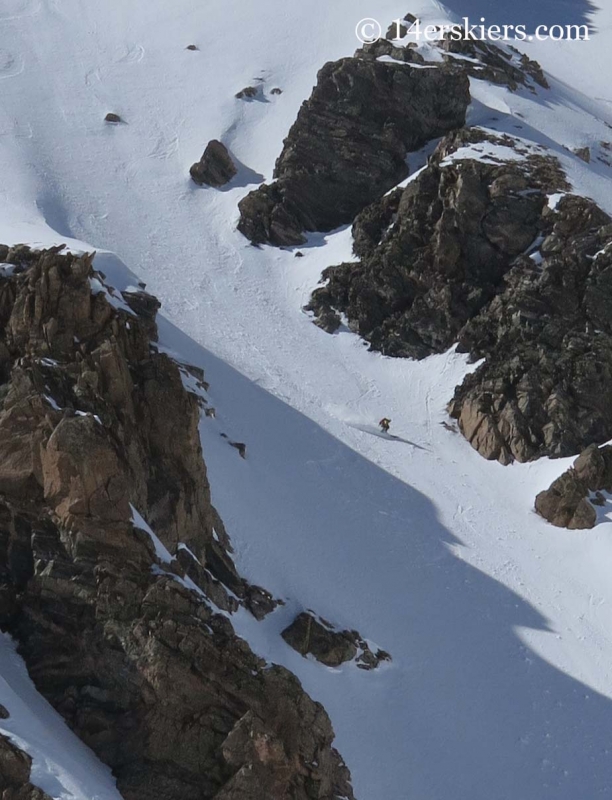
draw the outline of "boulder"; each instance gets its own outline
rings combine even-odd
[[[219,140],[212,140],[208,144],[199,162],[195,163],[190,169],[190,174],[195,183],[201,185],[206,185],[218,188],[224,186],[237,174],[237,170],[226,147]]]
[[[238,99],[246,99],[248,100],[253,99],[259,95],[259,89],[256,87],[248,86],[236,93],[235,97]]]
[[[238,228],[252,243],[257,244],[268,242],[280,246],[305,243],[306,239],[303,232],[299,209],[292,207],[290,201],[285,198],[281,189],[276,183],[268,185],[264,183],[255,191],[250,192],[240,203],[241,217]]]
[[[589,147],[578,148],[573,151],[576,156],[586,163],[590,163],[591,159],[591,151]]]
[[[390,660],[389,654],[379,649],[374,653],[362,638],[357,631],[341,630],[336,630],[326,621],[307,612],[302,612],[294,620],[281,634],[284,640],[295,650],[303,656],[310,655],[323,664],[329,667],[337,667],[346,662],[355,660],[358,667],[366,670],[374,669],[383,661]]]
[[[353,659],[357,653],[357,647],[349,631],[337,632],[323,624],[310,614],[303,612],[281,633],[282,637],[291,647],[304,656],[309,654],[319,661],[327,666],[336,667],[345,662]]]
[[[538,514],[557,527],[562,527],[570,529],[589,529],[595,526],[597,518],[596,510],[584,495],[584,487],[574,474],[568,472],[554,482],[549,489],[538,494],[535,501],[535,509]]]
[[[604,506],[606,501],[602,492],[612,493],[612,446],[608,445],[600,448],[592,444],[576,459],[572,467],[552,483],[549,489],[541,492],[536,497],[535,508],[538,513],[553,525],[573,529],[586,529],[593,528],[597,521],[597,512],[593,505]]]

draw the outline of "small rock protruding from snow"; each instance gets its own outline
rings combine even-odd
[[[110,112],[106,114],[105,119],[104,117],[105,122],[115,124],[121,123],[123,121],[121,117],[117,114],[112,112]]]
[[[236,93],[235,97],[238,99],[254,99],[259,94],[259,90],[257,87],[249,86],[243,89],[237,93]]]
[[[236,449],[241,457],[241,458],[246,459],[246,444],[241,442],[237,442],[229,441],[229,445]]]
[[[591,149],[587,146],[582,148],[578,148],[573,151],[576,156],[586,163],[591,163]]]
[[[345,630],[337,630],[327,621],[308,612],[302,612],[294,620],[280,635],[292,648],[305,657],[310,655],[323,664],[330,667],[337,667],[346,662],[354,660],[358,667],[365,670],[375,669],[383,661],[391,660],[390,654],[378,648],[375,653],[357,631]]]

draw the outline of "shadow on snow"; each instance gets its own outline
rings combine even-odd
[[[284,622],[282,611],[242,630],[262,656],[295,670],[307,690],[329,710],[337,735],[337,745],[352,770],[356,794],[362,800],[390,797],[435,800],[572,800],[612,796],[612,701],[546,662],[520,640],[517,628],[551,631],[545,618],[521,597],[457,556],[458,540],[440,521],[433,501],[374,465],[306,418],[200,348],[166,321],[161,321],[161,340],[205,369],[218,419],[202,421],[202,436],[214,499],[236,547],[237,562],[243,574],[299,607],[312,608],[338,625],[354,628],[392,653],[392,665],[374,674],[352,669],[328,670],[297,655],[277,635]],[[247,461],[238,458],[219,435],[221,428],[248,445]]]

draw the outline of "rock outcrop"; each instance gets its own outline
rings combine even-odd
[[[574,196],[559,163],[543,146],[480,127],[463,128],[470,78],[537,92],[549,85],[539,65],[512,49],[474,40],[457,41],[448,36],[429,46],[392,39],[388,37],[360,49],[353,58],[325,65],[310,99],[304,103],[276,165],[274,182],[250,193],[241,203],[240,229],[252,242],[291,246],[304,240],[304,231],[327,230],[353,220],[354,252],[359,260],[327,268],[307,307],[324,330],[334,332],[343,320],[375,349],[389,356],[423,358],[454,346],[485,362],[459,386],[448,408],[463,434],[484,457],[506,463],[548,456],[567,456],[612,437],[612,331],[609,326],[612,225],[608,216],[589,199]],[[392,188],[408,174],[406,155],[445,133],[427,164],[404,188]]]
[[[610,310],[612,303],[612,226],[608,217],[591,200],[567,194],[553,210],[545,209],[539,243],[532,254],[519,257],[505,276],[503,289],[485,310],[472,320],[459,335],[460,349],[487,360],[459,386],[449,408],[452,416],[458,419],[462,432],[483,455],[507,463],[513,460],[525,461],[545,455],[556,457],[573,455],[591,444],[604,442],[612,438],[612,372]]]
[[[219,188],[227,184],[237,173],[236,167],[225,145],[217,140],[210,140],[199,162],[193,164],[190,170],[190,174],[195,183]]]
[[[238,228],[252,242],[279,245],[299,244],[305,240],[304,231],[327,231],[352,221],[356,214],[408,175],[407,154],[422,147],[430,140],[464,124],[469,98],[468,74],[441,63],[430,69],[413,69],[405,64],[378,61],[359,50],[355,57],[328,63],[320,70],[312,95],[303,105],[285,141],[283,151],[276,163],[273,184],[264,184],[244,198],[239,205],[241,216]]]
[[[601,506],[607,504],[603,492],[612,493],[612,446],[606,445],[600,448],[596,445],[591,445],[576,459],[572,467],[552,483],[549,489],[539,493],[536,498],[535,505],[536,512],[555,526],[573,529],[589,529],[594,527],[597,521],[597,514],[595,506]]]
[[[184,369],[155,347],[157,301],[143,292],[116,292],[94,271],[91,256],[60,255],[57,249],[39,253],[19,248],[0,248],[0,262],[11,264],[0,272],[0,627],[15,638],[36,686],[83,741],[111,766],[124,800],[286,800],[353,798],[348,771],[332,746],[333,730],[324,709],[305,694],[296,678],[284,668],[266,665],[233,631],[230,614],[240,603],[260,617],[275,604],[265,591],[247,585],[237,574],[229,553],[229,540],[213,507],[198,432],[200,409],[197,397],[183,387]],[[10,794],[6,800],[45,800],[37,794]]]
[[[408,155],[435,139],[463,126],[470,101],[469,77],[505,85],[514,92],[520,85],[531,89],[548,87],[540,66],[511,47],[502,48],[474,40],[453,40],[448,36],[425,48],[413,41],[408,44],[381,39],[358,50],[353,57],[326,64],[319,73],[313,93],[303,105],[287,137],[276,164],[273,183],[260,186],[239,203],[241,215],[238,229],[255,244],[294,245],[305,241],[304,231],[327,231],[353,221],[356,215],[408,176],[410,168]]]
[[[0,734],[0,800],[52,800],[47,794],[30,782],[31,764],[31,759],[26,753],[19,749],[4,735]]]
[[[248,86],[239,91],[235,96],[238,99],[243,99],[250,100],[255,98],[259,96],[260,90],[258,87]]]
[[[459,351],[486,361],[459,386],[448,409],[465,436],[483,456],[506,463],[546,456],[567,456],[612,437],[612,370],[609,313],[612,301],[608,287],[612,273],[612,228],[609,217],[591,200],[567,194],[552,208],[548,196],[570,189],[557,161],[542,150],[510,137],[471,128],[443,138],[427,167],[404,189],[397,189],[363,211],[353,224],[354,250],[360,261],[334,266],[323,272],[324,285],[313,293],[309,307],[321,327],[333,333],[343,313],[350,327],[378,350],[392,356],[419,358],[445,351],[457,342]]]
[[[516,153],[517,142],[487,134],[478,129],[468,129],[443,139],[429,165],[404,189],[394,191],[363,211],[353,224],[354,250],[360,261],[329,268],[322,274],[326,285],[314,292],[309,307],[329,330],[340,325],[339,311],[345,314],[352,329],[386,355],[419,358],[448,349],[457,340],[464,325],[495,297],[512,262],[535,241],[540,229],[547,190],[560,187],[554,164],[534,153],[523,161],[501,162],[452,157],[460,147],[489,145]],[[550,172],[555,183],[550,186]]]
[[[295,619],[281,634],[285,641],[302,656],[310,655],[323,664],[330,667],[337,667],[348,661],[355,661],[358,668],[369,670],[374,669],[383,661],[391,660],[389,654],[379,648],[374,653],[365,640],[355,630],[337,630],[327,621],[308,612],[302,612]]]
[[[447,59],[459,58],[460,68],[465,69],[472,78],[508,87],[512,91],[517,91],[522,85],[535,93],[538,88],[548,89],[549,85],[540,65],[512,46],[500,47],[494,43],[472,39],[458,39],[447,36],[439,44]]]
[[[410,27],[400,26],[401,39],[408,35],[408,43],[397,41],[397,23],[392,24],[386,37],[365,46],[358,53],[364,58],[389,60],[428,68],[433,64],[444,63],[447,68],[466,73],[472,78],[505,86],[513,92],[524,86],[535,94],[538,88],[550,88],[540,65],[513,47],[508,45],[501,47],[497,44],[472,38],[459,38],[440,32],[440,38],[427,43],[428,47],[421,47],[422,42],[410,37],[409,31],[416,18],[408,14],[406,20]]]

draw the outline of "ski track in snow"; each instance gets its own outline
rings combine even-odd
[[[290,667],[329,712],[359,800],[387,797],[434,800],[571,800],[612,797],[611,522],[586,533],[555,530],[532,513],[534,495],[567,467],[569,460],[503,467],[482,461],[457,432],[447,429],[446,403],[469,367],[453,352],[415,364],[374,355],[346,328],[331,336],[316,328],[302,309],[323,268],[350,258],[350,230],[311,236],[299,260],[292,250],[254,249],[235,231],[238,201],[258,174],[269,180],[281,143],[324,62],[355,51],[354,24],[367,15],[385,21],[422,9],[434,23],[445,14],[440,4],[419,0],[410,8],[395,0],[313,0],[307,4],[211,0],[205,5],[188,0],[83,3],[79,0],[2,0],[0,18],[11,50],[0,49],[0,164],[4,178],[0,199],[0,242],[67,243],[100,251],[96,263],[120,288],[137,280],[120,265],[123,260],[163,302],[162,343],[206,369],[217,417],[202,420],[202,436],[214,501],[231,534],[241,572],[288,602],[260,624],[241,612],[234,624],[261,655]],[[560,157],[574,185],[612,211],[609,166],[579,162],[568,150],[611,138],[612,109],[581,94],[609,97],[609,76],[595,64],[608,56],[612,13],[601,10],[592,43],[525,44],[525,48],[556,75],[551,93],[515,93],[472,80],[471,120],[548,146]],[[296,611],[309,607],[338,625],[353,628],[392,653],[393,661],[378,672],[364,673],[350,665],[335,671],[299,657],[278,635]],[[211,138],[223,138],[242,167],[225,191],[194,187],[187,172]],[[77,790],[53,787],[46,759],[22,736],[35,758],[35,773],[53,797],[80,798]],[[240,102],[234,94],[257,81],[267,102]],[[247,442],[248,459],[240,459],[218,434]],[[478,7],[477,0],[450,3],[460,17]],[[394,438],[381,435],[375,421],[389,415]],[[119,113],[127,124],[108,126],[102,122],[107,111]],[[577,2],[563,8],[582,16],[589,4]],[[81,758],[71,743],[65,752]]]

